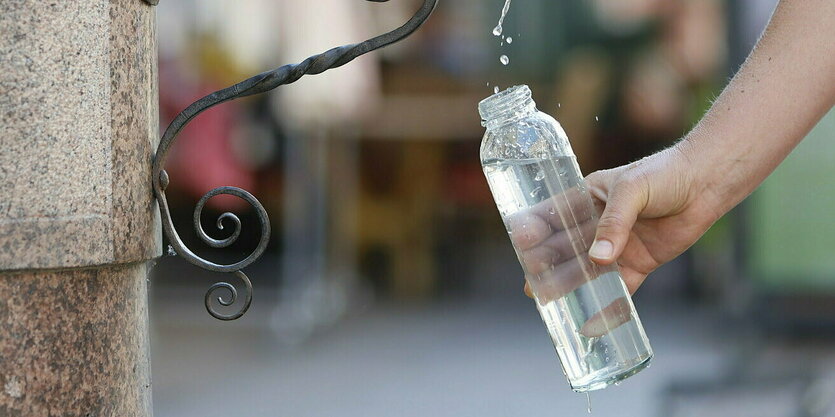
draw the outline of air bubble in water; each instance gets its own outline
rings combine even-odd
[[[513,38],[508,36],[505,40],[507,43],[508,44],[512,44],[513,40]]]
[[[534,197],[539,194],[542,188],[543,187],[536,187],[530,192],[530,196],[533,197]]]
[[[506,55],[502,55],[500,58],[500,62],[504,65],[508,65],[510,60],[509,61],[509,57]]]

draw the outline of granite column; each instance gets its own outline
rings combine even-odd
[[[158,105],[154,7],[141,0],[98,0],[76,1],[7,0],[0,3],[0,229],[0,416],[150,416],[152,412],[148,335],[147,262],[161,254],[159,217],[151,186],[151,165],[158,138]]]

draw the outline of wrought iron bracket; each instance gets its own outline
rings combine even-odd
[[[231,264],[218,264],[202,258],[185,246],[174,227],[165,192],[169,184],[169,177],[164,168],[168,153],[182,129],[199,114],[216,105],[236,99],[267,92],[283,85],[293,83],[305,75],[314,75],[345,65],[360,56],[402,40],[414,33],[429,17],[437,4],[438,0],[424,0],[423,4],[413,17],[402,26],[390,32],[359,43],[337,47],[309,58],[300,63],[288,65],[262,73],[232,86],[212,93],[194,102],[176,116],[163,134],[153,162],[153,189],[159,204],[163,229],[173,250],[188,262],[206,270],[235,274],[244,284],[245,298],[240,309],[232,314],[223,314],[217,311],[212,303],[212,295],[222,288],[229,292],[229,298],[217,297],[217,302],[224,307],[232,306],[237,300],[238,292],[234,286],[225,282],[219,282],[211,286],[205,296],[205,306],[209,314],[220,320],[235,320],[244,315],[250,306],[252,299],[252,284],[242,270],[260,257],[266,249],[270,234],[269,218],[262,204],[251,193],[236,187],[221,187],[213,189],[203,196],[195,207],[193,223],[196,232],[203,242],[212,248],[224,248],[235,242],[240,234],[241,221],[235,214],[227,212],[218,217],[216,227],[223,230],[225,220],[234,224],[233,234],[225,239],[215,239],[209,236],[203,228],[200,217],[204,205],[211,198],[220,194],[233,195],[249,203],[256,212],[261,231],[260,240],[255,250],[242,260]],[[144,0],[150,4],[156,5],[159,0]],[[374,2],[385,2],[389,0],[366,0]]]

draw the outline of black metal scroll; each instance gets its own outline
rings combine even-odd
[[[221,248],[229,246],[238,238],[241,228],[240,219],[233,213],[224,213],[217,220],[217,228],[222,230],[225,219],[231,221],[235,227],[232,235],[224,239],[214,239],[205,232],[200,220],[201,209],[209,199],[220,194],[233,195],[246,201],[255,209],[261,230],[261,235],[257,248],[243,260],[230,264],[220,264],[209,261],[197,255],[184,245],[173,224],[165,193],[170,178],[164,169],[166,158],[177,136],[192,119],[202,112],[216,105],[239,98],[267,92],[282,85],[293,83],[305,75],[314,75],[345,65],[359,56],[402,40],[412,34],[426,21],[439,0],[425,0],[414,16],[402,26],[392,31],[360,43],[338,47],[309,58],[298,64],[284,66],[258,75],[227,88],[208,95],[196,101],[176,116],[163,134],[154,159],[153,172],[153,189],[159,203],[163,229],[173,250],[190,263],[207,270],[235,274],[245,285],[245,299],[240,310],[236,314],[225,315],[216,311],[211,303],[212,295],[221,288],[230,292],[229,299],[217,298],[219,304],[226,307],[231,306],[236,301],[238,293],[234,286],[225,282],[216,283],[206,292],[205,305],[210,315],[221,320],[234,320],[241,317],[249,308],[252,298],[252,284],[242,270],[260,257],[266,248],[270,233],[269,219],[264,208],[256,198],[246,191],[236,187],[219,187],[208,192],[197,204],[194,214],[194,227],[201,240],[210,247]],[[145,0],[155,5],[158,0]],[[385,2],[389,0],[366,0],[376,2]]]

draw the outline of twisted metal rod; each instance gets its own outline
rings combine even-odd
[[[202,208],[209,199],[220,194],[232,195],[244,200],[255,209],[261,230],[261,236],[257,248],[243,260],[230,264],[218,264],[198,256],[183,243],[173,224],[165,193],[170,180],[164,166],[170,149],[182,129],[199,114],[208,109],[224,102],[270,91],[282,85],[293,83],[305,75],[314,75],[345,65],[360,56],[402,40],[414,33],[429,17],[437,4],[438,0],[424,0],[423,4],[413,17],[402,26],[392,31],[357,44],[341,46],[311,57],[297,64],[286,65],[260,74],[227,88],[212,93],[194,102],[176,116],[164,133],[154,158],[153,169],[153,189],[159,204],[163,229],[174,251],[189,262],[201,268],[212,271],[236,274],[245,283],[245,301],[237,313],[229,315],[219,314],[210,303],[212,294],[222,287],[230,292],[229,300],[218,297],[217,301],[224,307],[231,306],[237,298],[237,290],[230,283],[220,282],[215,284],[206,292],[205,305],[210,315],[221,320],[234,320],[242,316],[250,307],[252,296],[252,286],[250,280],[241,270],[255,261],[263,254],[269,240],[270,230],[269,219],[265,209],[253,195],[242,189],[228,186],[213,189],[203,196],[195,208],[193,223],[196,231],[202,241],[210,247],[219,248],[227,247],[236,241],[240,234],[241,220],[233,213],[224,213],[218,219],[216,225],[221,230],[225,219],[235,224],[232,235],[224,239],[214,239],[204,231],[200,218]],[[389,0],[366,0],[376,2],[385,2]],[[158,0],[145,0],[153,4]]]

